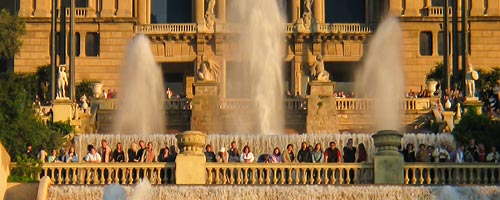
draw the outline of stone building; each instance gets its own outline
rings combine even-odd
[[[229,75],[238,61],[229,54],[233,49],[231,40],[238,29],[229,14],[233,5],[233,0],[217,0],[214,9],[213,27],[207,28],[205,21],[208,0],[122,0],[118,1],[90,0],[76,0],[76,83],[85,80],[97,80],[104,83],[104,89],[118,89],[120,68],[127,45],[133,36],[139,33],[145,33],[151,40],[152,48],[158,63],[162,65],[165,80],[175,93],[182,93],[191,98],[193,92],[192,85],[195,81],[195,69],[202,55],[206,55],[220,64]],[[337,84],[337,90],[349,90],[356,69],[360,66],[366,44],[375,27],[381,13],[387,9],[393,15],[399,16],[404,33],[404,66],[407,89],[420,90],[425,83],[425,76],[434,65],[442,60],[442,0],[389,0],[385,3],[377,3],[382,1],[356,0],[314,0],[312,4],[312,25],[302,30],[297,23],[304,16],[304,0],[279,0],[280,7],[286,16],[287,24],[284,28],[287,36],[284,44],[285,52],[283,63],[286,85],[291,92],[305,94],[307,80],[305,74],[304,63],[315,61],[313,55],[321,54],[324,58],[325,68]],[[50,64],[51,0],[17,0],[15,3],[19,16],[27,22],[27,34],[23,37],[24,45],[14,61],[14,72],[33,72],[38,66]],[[496,0],[470,0],[470,61],[477,67],[486,69],[500,64],[500,3]],[[228,77],[221,81],[221,96],[231,96],[231,91],[226,91],[225,81]],[[459,24],[459,32],[463,28]]]

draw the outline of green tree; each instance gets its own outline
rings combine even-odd
[[[68,128],[69,124],[63,125],[57,123],[46,125],[42,123],[40,119],[35,113],[33,108],[32,97],[36,94],[38,84],[37,79],[35,74],[26,74],[22,75],[10,73],[5,74],[1,74],[0,81],[0,139],[13,159],[22,154],[27,144],[32,144],[37,151],[39,146],[45,149],[59,148],[62,144],[64,135],[72,132],[72,128]]]
[[[475,139],[477,143],[483,143],[487,147],[494,145],[498,145],[496,138],[500,137],[500,124],[496,123],[492,123],[491,119],[485,115],[477,115],[474,108],[469,108],[470,110],[464,115],[462,117],[459,123],[453,130],[453,134],[457,140],[463,144],[467,144],[470,139]]]
[[[7,10],[3,9],[0,12],[0,59],[9,59],[13,57],[17,53],[18,53],[22,44],[21,36],[25,34],[26,30],[25,27],[25,23],[15,15],[11,15]]]

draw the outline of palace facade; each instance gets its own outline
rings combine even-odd
[[[104,85],[104,89],[119,89],[120,70],[127,45],[134,36],[141,33],[149,37],[156,60],[162,67],[166,85],[179,94],[193,95],[193,85],[196,81],[196,70],[203,54],[223,67],[220,94],[224,97],[231,97],[231,90],[224,84],[239,61],[231,55],[239,28],[228,13],[234,5],[233,0],[216,0],[213,16],[208,27],[206,14],[208,0],[76,0],[76,47],[75,69],[77,83],[83,80],[101,81]],[[361,64],[365,47],[374,31],[379,18],[386,10],[400,19],[404,36],[404,69],[407,90],[419,91],[425,83],[425,76],[435,64],[443,60],[442,51],[443,9],[441,0],[391,0],[381,1],[359,0],[314,0],[311,5],[312,21],[304,23],[304,6],[309,0],[278,0],[280,8],[286,16],[287,23],[283,28],[286,36],[283,64],[287,88],[294,93],[305,94],[307,82],[307,62],[314,62],[314,55],[322,55],[325,63],[325,68],[331,75],[331,79],[337,82],[337,90],[349,90],[350,83],[354,82],[354,74]],[[15,2],[19,17],[26,21],[27,34],[22,38],[24,43],[20,52],[14,59],[14,72],[34,72],[38,66],[50,64],[51,58],[51,0],[19,0]],[[469,8],[469,44],[470,62],[477,68],[489,69],[500,64],[500,2],[496,0],[471,0]],[[68,19],[67,32],[69,37],[69,7],[66,11]],[[59,54],[69,56],[69,53],[57,53],[59,61]],[[463,31],[459,23],[458,31]],[[57,30],[61,30],[57,22]]]

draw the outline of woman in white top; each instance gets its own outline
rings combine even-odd
[[[90,151],[85,157],[85,161],[87,162],[96,163],[100,163],[101,161],[101,157],[99,153],[98,154],[93,146]]]
[[[57,162],[57,151],[58,150],[54,149],[51,151],[51,155],[48,156],[47,161],[49,163],[53,163]]]
[[[250,151],[250,150],[249,146],[245,146],[243,149],[243,151],[240,156],[240,162],[245,163],[252,163],[254,160],[254,156]]]

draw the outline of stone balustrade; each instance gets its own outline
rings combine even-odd
[[[42,170],[37,177],[48,176],[53,184],[93,184],[98,185],[114,183],[125,184],[133,184],[143,177],[147,177],[152,184],[158,184],[175,183],[175,163],[46,163],[42,165]]]
[[[490,184],[492,185],[500,183],[500,165],[496,163],[420,163],[406,163],[404,167],[405,177],[404,184],[419,185],[434,185],[455,184],[453,185],[462,184],[481,184],[485,185]]]
[[[83,18],[87,17],[87,12],[88,14],[89,10],[88,8],[75,8],[75,17],[78,18]],[[68,8],[66,10],[66,17],[70,17],[71,10],[72,9]]]
[[[364,34],[373,32],[375,28],[375,26],[371,25],[359,24],[351,23],[347,23],[345,24],[327,24],[319,25],[318,27],[318,31],[320,32],[335,33],[364,33]]]
[[[285,99],[285,109],[288,110],[306,110],[307,108],[307,99],[305,98],[300,98],[296,99]]]
[[[442,17],[444,13],[443,12],[443,7],[439,7],[431,6],[433,7],[429,7],[427,8],[428,16],[431,17]],[[451,6],[448,10],[448,15],[451,16],[452,14],[452,10]]]
[[[252,100],[250,99],[231,99],[227,98],[225,99],[221,99],[220,103],[220,109],[227,110],[246,110],[251,108],[252,106]]]
[[[264,184],[268,185],[273,184],[367,184],[373,182],[373,165],[370,163],[337,163],[333,164],[327,163],[300,163],[289,164],[267,163],[206,163],[207,176],[207,184],[235,184],[239,185],[248,184]]]
[[[336,104],[337,110],[370,110],[374,107],[374,103],[372,99],[360,98],[336,98]],[[428,98],[405,98],[404,101],[404,109],[407,110],[421,110],[430,109],[430,99]]]
[[[180,23],[178,24],[156,24],[136,25],[135,28],[135,32],[137,33],[150,34],[193,34],[197,32],[197,28],[195,23]]]

